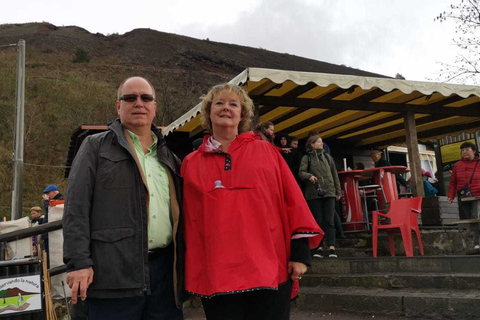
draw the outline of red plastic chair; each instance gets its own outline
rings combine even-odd
[[[388,232],[390,252],[392,256],[395,256],[395,249],[393,237],[394,232],[400,232],[407,257],[413,257],[413,250],[412,231],[416,233],[417,240],[420,253],[423,257],[424,254],[422,241],[418,224],[418,216],[421,212],[422,197],[417,197],[413,198],[408,198],[391,201],[389,210],[387,214],[376,211],[372,211],[372,229],[373,257],[377,257],[378,230],[384,230]],[[390,219],[388,224],[379,224],[379,217]]]

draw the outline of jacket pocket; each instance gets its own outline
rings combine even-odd
[[[105,242],[113,242],[121,240],[125,238],[133,236],[135,234],[135,230],[132,228],[117,228],[115,229],[108,229],[92,231],[91,235],[91,239],[93,240],[97,240]]]
[[[137,170],[136,165],[134,165],[133,160],[129,154],[121,153],[100,153],[99,172],[99,179],[101,186],[107,189],[128,189],[133,188],[134,182],[134,170]]]
[[[143,283],[142,273],[143,265],[142,254],[139,243],[140,241],[136,235],[134,228],[116,228],[110,229],[95,230],[91,232],[91,254],[94,265],[95,278],[91,288],[98,289],[122,289],[143,288]]]

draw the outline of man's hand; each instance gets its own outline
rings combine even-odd
[[[66,281],[68,285],[72,290],[72,303],[75,304],[77,303],[77,296],[80,291],[80,297],[83,302],[86,298],[87,294],[87,289],[92,282],[94,273],[93,268],[89,267],[90,268],[72,271],[67,273]]]
[[[282,152],[286,153],[286,154],[290,153],[292,148],[282,148]]]
[[[342,196],[340,195],[336,195],[336,201],[339,201],[340,200]]]
[[[447,202],[451,204],[453,201],[453,199],[451,198],[447,198]]]
[[[309,180],[312,184],[315,184],[318,180],[318,178],[313,175],[312,175]]]
[[[292,280],[292,281],[296,281],[302,278],[302,276],[307,270],[307,266],[304,264],[300,262],[289,261],[288,264],[288,272]]]

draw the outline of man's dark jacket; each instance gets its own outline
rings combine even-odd
[[[92,298],[115,298],[137,296],[150,293],[148,259],[148,232],[147,189],[143,182],[141,174],[127,140],[119,119],[109,125],[109,131],[87,137],[81,146],[72,165],[67,190],[63,221],[64,239],[64,259],[68,271],[81,269],[92,266],[94,271],[93,281],[88,290],[88,296]],[[176,258],[174,269],[177,307],[184,299],[184,249],[182,214],[177,217],[171,217],[175,223],[173,227]],[[160,131],[152,124],[152,130],[158,138],[157,151],[158,159],[170,173],[173,179],[180,208],[182,201],[181,192],[180,161],[167,147]]]

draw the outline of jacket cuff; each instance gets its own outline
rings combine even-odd
[[[291,242],[291,254],[290,261],[299,262],[303,263],[309,267],[311,264],[312,260],[309,245],[308,238],[306,237],[302,237],[304,238],[292,239]]]
[[[83,269],[85,269],[93,266],[94,265],[92,259],[88,258],[86,259],[76,260],[72,259],[68,261],[66,265],[67,267],[67,272]]]

